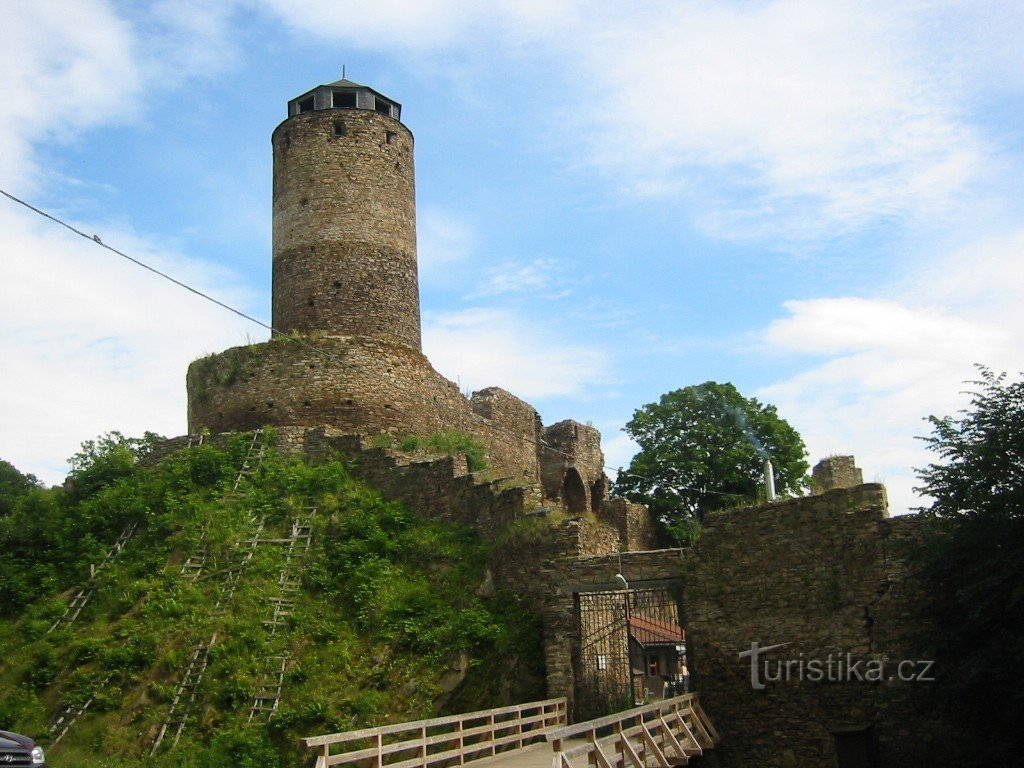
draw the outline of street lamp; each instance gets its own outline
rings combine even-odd
[[[626,630],[626,652],[627,673],[626,677],[627,687],[627,701],[634,702],[632,655],[632,648],[630,640],[631,626],[629,583],[621,573],[617,573],[614,578],[622,587],[624,591],[624,611]]]

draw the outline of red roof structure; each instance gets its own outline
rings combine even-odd
[[[673,623],[638,617],[630,617],[629,622],[630,636],[642,646],[661,645],[675,645],[685,642],[685,633],[679,626]]]

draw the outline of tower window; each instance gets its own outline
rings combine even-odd
[[[388,145],[397,143],[398,137],[397,132],[388,131],[386,134],[386,142]]]
[[[298,103],[298,109],[299,113],[304,113],[309,112],[314,110],[314,97],[311,95]]]
[[[335,108],[357,108],[356,92],[334,91],[332,93],[332,106]]]
[[[375,111],[386,115],[391,117],[391,106],[389,103],[379,99],[375,99]]]
[[[342,137],[347,135],[348,131],[344,121],[338,120],[333,121],[333,135],[337,137]]]

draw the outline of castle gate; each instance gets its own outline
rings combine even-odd
[[[685,634],[681,626],[678,596],[674,588],[662,586],[627,590],[597,590],[576,593],[574,602],[579,641],[573,662],[576,685],[575,698],[576,719],[591,718],[632,707],[647,702],[684,693],[688,686]]]

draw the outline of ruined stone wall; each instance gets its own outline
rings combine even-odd
[[[812,471],[812,488],[818,493],[837,488],[851,488],[863,483],[863,474],[861,469],[856,467],[854,456],[832,456],[817,462]]]
[[[470,403],[476,419],[469,430],[475,434],[489,447],[491,468],[494,473],[505,477],[525,479],[532,483],[536,482],[538,477],[537,449],[540,435],[541,424],[539,415],[531,405],[498,387],[491,387],[473,393]]]
[[[560,501],[570,512],[579,513],[598,510],[606,495],[607,482],[604,472],[604,459],[600,443],[600,433],[594,428],[569,419],[546,427],[542,433],[543,444],[539,451],[541,481],[546,498]]]
[[[188,369],[189,431],[195,433],[205,428],[213,432],[250,430],[263,426],[310,426],[326,423],[349,432],[373,431],[378,432],[431,434],[449,425],[471,422],[471,413],[456,387],[434,371],[423,355],[404,346],[364,338],[346,337],[326,337],[297,343],[284,339],[235,348],[193,362]]]
[[[403,502],[411,511],[430,518],[473,527],[486,534],[499,530],[524,516],[526,507],[532,500],[530,489],[522,487],[505,487],[500,482],[484,481],[469,472],[464,455],[417,460],[397,455],[385,449],[370,447],[361,436],[342,434],[322,428],[308,430],[305,437],[305,452],[308,460],[315,463],[325,461],[337,454],[351,459],[352,473],[389,499]]]
[[[883,486],[863,485],[812,496],[708,515],[698,547],[548,562],[539,572],[554,594],[545,612],[549,694],[574,696],[573,662],[576,638],[573,593],[593,589],[616,589],[615,574],[621,571],[633,588],[671,583],[681,588],[683,623],[687,633],[693,684],[724,740],[717,754],[724,766],[798,766],[834,768],[836,757],[836,733],[872,727],[882,765],[942,766],[940,728],[913,716],[912,682],[845,680],[841,682],[798,680],[793,666],[790,681],[766,682],[763,691],[752,688],[750,659],[738,656],[756,641],[762,647],[787,642],[786,647],[766,654],[773,674],[779,661],[805,659],[864,660],[858,669],[863,673],[868,660],[887,657],[886,675],[895,675],[898,661],[914,661],[910,637],[919,630],[913,604],[921,595],[905,560],[906,545],[927,534],[926,522],[914,516],[888,519]]]
[[[651,514],[645,506],[620,498],[614,498],[604,502],[598,510],[598,519],[614,526],[618,532],[622,548],[628,551],[651,550],[657,547],[657,533]]]
[[[284,333],[323,331],[336,335],[367,336],[406,345],[420,351],[420,322],[416,254],[413,137],[405,126],[390,117],[369,110],[327,109],[296,115],[279,124],[272,137],[274,155],[273,198],[273,326]]]
[[[297,343],[284,338],[232,349],[194,361],[187,372],[190,433],[241,431],[265,427],[310,427],[324,424],[343,433],[407,435],[457,431],[474,435],[486,446],[492,474],[532,485],[537,482],[537,438],[540,419],[532,407],[500,389],[487,390],[472,406],[455,385],[436,372],[422,354],[402,345],[365,338],[323,337]]]

